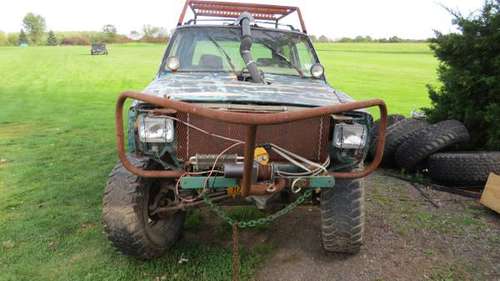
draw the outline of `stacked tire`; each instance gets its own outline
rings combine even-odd
[[[383,167],[399,168],[409,171],[413,171],[427,169],[431,178],[436,182],[460,187],[467,186],[483,186],[491,172],[500,174],[500,152],[469,152],[455,151],[460,145],[468,142],[470,138],[468,131],[461,122],[454,120],[443,121],[432,125],[423,120],[409,118],[396,121],[388,125],[385,135],[386,139],[382,163]]]
[[[463,124],[455,120],[448,120],[434,124],[415,132],[410,135],[405,142],[398,147],[395,156],[396,163],[399,167],[409,171],[414,170],[420,166],[428,157],[437,152],[448,148],[454,145],[468,142],[470,138],[468,131]]]
[[[426,121],[417,119],[409,118],[411,119],[405,119],[392,125],[387,129],[385,145],[384,148],[383,165],[387,167],[395,167],[395,156],[396,152],[401,145],[407,141],[409,137],[423,129],[429,126],[429,125]]]
[[[370,160],[373,159],[375,153],[375,149],[377,141],[378,140],[377,135],[380,123],[380,119],[375,121],[371,130],[370,137],[370,143],[372,144],[368,155]],[[394,114],[392,115],[388,115],[387,120],[387,126],[388,128],[392,125],[397,123],[405,119],[404,115]]]
[[[482,187],[486,181],[490,173],[494,173],[500,175],[500,151],[494,152],[478,151],[476,152],[446,152],[433,154],[429,157],[428,164],[429,173],[432,179],[437,182],[446,185],[452,185],[460,187],[466,186],[471,187],[477,186]]]

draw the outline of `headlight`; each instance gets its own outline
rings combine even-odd
[[[172,120],[167,118],[157,117],[151,117],[142,115],[138,118],[139,126],[139,138],[141,142],[148,143],[169,143],[173,142],[174,138],[174,125]]]
[[[365,147],[368,134],[366,126],[357,124],[346,124],[342,123],[335,126],[334,137],[334,146],[341,149],[361,149]]]

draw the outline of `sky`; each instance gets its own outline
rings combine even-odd
[[[455,31],[451,23],[451,16],[441,5],[458,10],[465,15],[478,10],[483,5],[483,0],[334,0],[330,1],[310,0],[244,0],[249,2],[297,6],[301,8],[309,34],[322,35],[335,39],[360,35],[368,35],[374,38],[384,38],[392,36],[415,39],[425,39],[434,36],[434,29],[446,33]],[[18,32],[21,28],[22,19],[26,13],[31,12],[42,15],[46,20],[48,30],[61,31],[96,31],[101,30],[103,25],[112,24],[116,26],[119,33],[126,34],[133,30],[140,30],[145,23],[166,28],[168,30],[174,29],[185,0],[49,0],[1,0],[0,5],[0,30],[6,32]]]

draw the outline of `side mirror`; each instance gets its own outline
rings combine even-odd
[[[319,63],[317,63],[311,66],[310,72],[313,78],[319,79],[323,77],[324,73],[324,67]]]
[[[173,57],[168,57],[166,60],[166,67],[172,71],[172,72],[176,72],[180,67],[180,62],[178,58],[179,57],[171,56]]]

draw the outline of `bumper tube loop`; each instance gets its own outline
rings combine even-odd
[[[125,148],[123,118],[123,109],[125,102],[129,98],[161,107],[195,115],[223,122],[248,126],[245,140],[244,159],[244,172],[242,184],[242,195],[247,197],[250,193],[252,173],[253,159],[255,144],[256,133],[258,126],[267,125],[273,125],[286,123],[328,115],[365,108],[378,107],[380,112],[380,124],[377,134],[376,152],[373,160],[364,170],[352,172],[330,172],[329,175],[336,178],[353,179],[365,177],[377,169],[383,157],[383,150],[385,143],[385,134],[387,123],[387,108],[384,101],[380,99],[375,99],[345,103],[305,109],[300,111],[285,112],[265,114],[229,112],[210,109],[194,104],[154,96],[136,92],[127,91],[121,94],[117,100],[116,109],[116,138],[118,155],[125,168],[132,173],[142,177],[161,178],[178,178],[186,173],[182,170],[171,170],[167,171],[153,170],[145,170],[134,166],[127,158]]]

